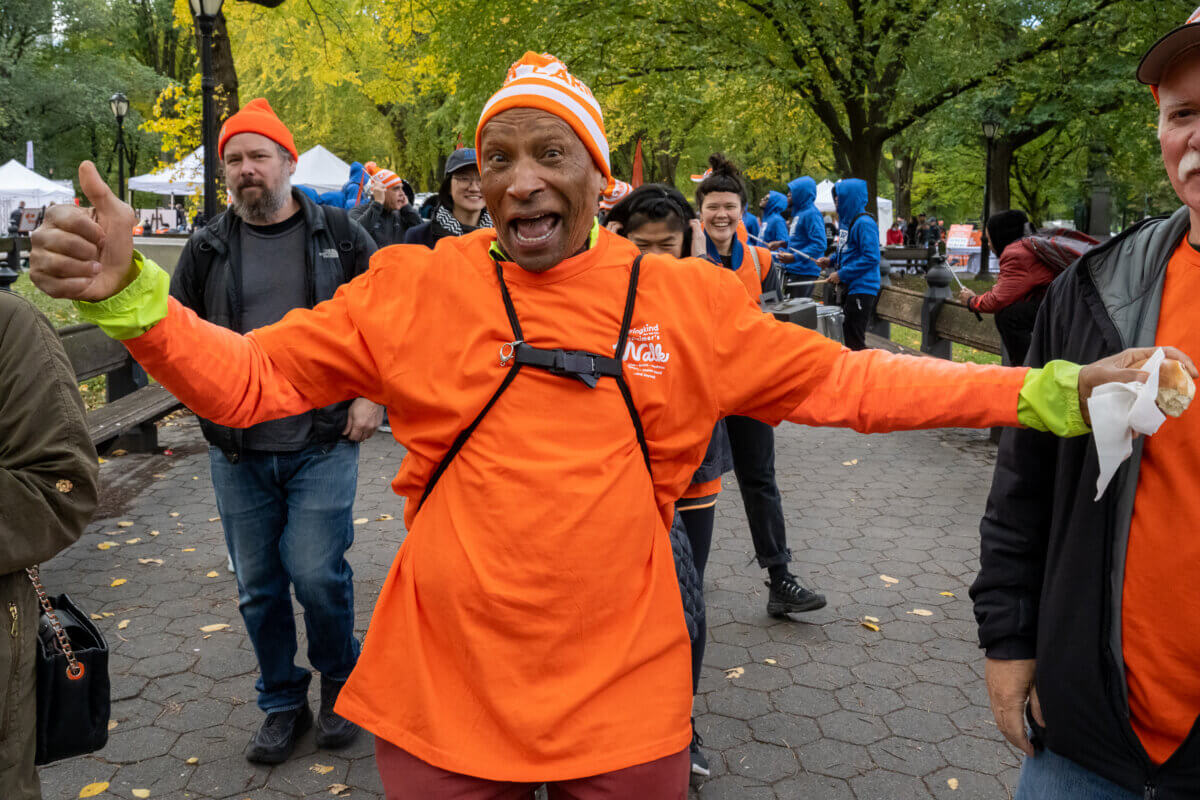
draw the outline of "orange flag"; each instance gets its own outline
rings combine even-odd
[[[642,142],[640,137],[637,142],[633,159],[632,172],[630,184],[635,188],[639,187],[643,182],[642,149]]]

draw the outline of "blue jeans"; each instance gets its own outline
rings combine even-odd
[[[353,632],[354,619],[352,571],[344,556],[353,541],[352,513],[358,470],[358,444],[343,441],[335,445],[314,446],[298,451],[278,453],[247,451],[235,465],[217,448],[210,448],[210,460],[217,505],[237,577],[240,610],[260,667],[258,706],[268,713],[305,706],[311,674],[294,663],[298,645],[289,585],[294,585],[296,597],[303,608],[310,664],[327,678],[341,682],[349,677],[361,648]]]
[[[1035,757],[1023,759],[1019,782],[1014,800],[1140,800],[1142,794],[1129,791],[1069,760],[1043,748]]]

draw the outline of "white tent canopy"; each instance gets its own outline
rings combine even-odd
[[[75,196],[73,189],[66,187],[60,183],[46,178],[28,169],[16,160],[10,160],[0,168],[0,217],[6,227],[9,215],[23,200],[28,208],[38,208],[52,202],[59,203],[72,202]]]
[[[197,195],[203,193],[204,149],[202,145],[175,164],[166,167],[156,172],[129,178],[128,185],[129,190],[148,192],[161,195]]]
[[[320,144],[299,155],[296,170],[291,180],[292,185],[308,186],[319,193],[339,190],[349,179],[350,166]]]
[[[886,244],[886,233],[893,223],[893,202],[885,198],[877,197],[878,225],[881,245]],[[834,202],[832,193],[834,182],[826,180],[818,184],[815,205],[821,213],[836,213],[836,206]]]

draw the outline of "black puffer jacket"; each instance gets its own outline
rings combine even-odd
[[[1037,431],[1008,429],[1002,436],[992,490],[981,526],[981,570],[971,590],[982,645],[991,659],[1037,658],[1036,686],[1047,727],[1035,731],[1049,749],[1128,789],[1158,800],[1200,800],[1200,720],[1177,752],[1163,765],[1155,767],[1132,729],[1121,640],[1122,596],[1126,553],[1143,443],[1136,440],[1132,457],[1122,465],[1100,501],[1093,501],[1099,469],[1092,436],[1064,440]],[[1167,219],[1148,220],[1082,257],[1052,284],[1040,310],[1027,361],[1033,368],[1059,358],[1086,364],[1129,347],[1154,345],[1167,262],[1190,227],[1187,207]],[[1193,592],[1195,586],[1163,586],[1164,592]]]
[[[358,222],[368,232],[379,248],[404,243],[406,231],[422,224],[423,220],[412,206],[408,205],[396,210],[389,210],[373,199],[370,203],[349,210],[350,218]]]

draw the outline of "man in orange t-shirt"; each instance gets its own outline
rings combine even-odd
[[[55,212],[33,242],[32,276],[44,292],[76,300],[81,313],[123,342],[162,384],[201,415],[227,425],[242,426],[358,395],[386,404],[395,436],[408,450],[392,488],[405,497],[406,537],[380,594],[356,669],[338,698],[337,711],[377,735],[377,759],[388,798],[486,798],[527,795],[547,781],[551,797],[684,799],[687,789],[691,694],[688,638],[667,530],[674,506],[700,463],[716,419],[732,414],[875,431],[941,426],[1032,426],[1074,436],[1088,431],[1080,404],[1097,384],[1139,375],[1126,366],[1149,351],[1131,351],[1087,368],[1060,361],[1036,371],[848,351],[814,332],[760,314],[735,275],[698,260],[640,255],[635,246],[595,224],[598,197],[612,182],[601,112],[590,91],[551,56],[527,53],[485,107],[475,136],[483,189],[496,228],[440,241],[435,249],[395,246],[379,251],[369,270],[326,302],[244,336],[206,323],[166,296],[163,271],[131,250],[130,209],[113,196],[87,161],[78,174],[97,214]]]
[[[1200,798],[1200,629],[1193,623],[1200,611],[1200,494],[1195,483],[1200,471],[1200,416],[1194,409],[1135,442],[1133,455],[1096,501],[1097,455],[1086,439],[1066,443],[1021,430],[1002,440],[993,488],[982,525],[981,573],[972,589],[982,644],[987,650],[987,682],[997,723],[1009,740],[1026,752],[1017,799]],[[1169,218],[1147,220],[1084,256],[1056,281],[1042,304],[1027,363],[1036,366],[1051,358],[1092,359],[1128,345],[1174,344],[1194,352],[1200,345],[1195,305],[1200,292],[1200,11],[1163,38],[1145,55],[1137,74],[1159,101],[1158,135],[1166,172],[1184,206]]]

